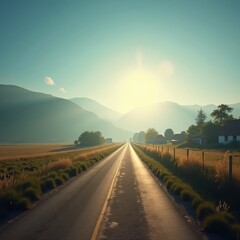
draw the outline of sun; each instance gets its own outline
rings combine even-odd
[[[154,102],[156,102],[157,98],[157,85],[156,81],[154,77],[150,72],[142,70],[136,70],[127,75],[124,86],[124,101],[128,108],[134,108],[143,106],[148,105]]]

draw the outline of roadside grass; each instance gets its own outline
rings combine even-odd
[[[156,152],[152,151],[148,151],[146,152],[137,145],[133,144],[132,145],[137,154],[140,158],[153,173],[157,178],[163,182],[167,190],[179,196],[182,200],[191,205],[197,217],[201,223],[202,229],[207,232],[212,232],[216,234],[219,234],[227,239],[239,239],[240,225],[237,220],[235,216],[229,212],[229,207],[226,203],[225,205],[220,202],[217,205],[213,198],[209,198],[204,194],[197,188],[198,184],[191,184],[191,179],[194,183],[196,180],[188,178],[192,175],[186,177],[187,181],[184,178],[184,169],[182,173],[182,171],[178,164],[176,164],[176,160],[171,158],[169,154],[165,155],[161,158]],[[202,179],[203,183],[199,184],[201,190],[207,182]],[[197,173],[197,171],[193,171],[193,174],[197,174],[197,179],[202,175]],[[210,187],[211,191],[213,189]]]
[[[32,207],[34,202],[41,199],[41,195],[63,184],[71,178],[85,171],[99,161],[103,159],[123,145],[121,144],[112,144],[110,145],[105,145],[84,149],[77,151],[47,156],[37,156],[21,159],[18,158],[14,160],[4,160],[0,161],[0,221],[4,219],[13,213],[17,213],[23,211]]]

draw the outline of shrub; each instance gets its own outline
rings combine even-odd
[[[204,219],[208,216],[215,213],[216,212],[214,204],[204,201],[206,202],[201,203],[197,208],[196,210],[197,214],[197,215],[200,219]]]
[[[56,185],[59,186],[63,184],[64,182],[63,178],[59,177],[56,177],[55,180]]]
[[[87,170],[87,166],[85,164],[81,164],[81,169],[82,171],[86,171]]]
[[[29,187],[23,194],[24,196],[33,202],[39,199],[40,197],[40,192],[38,192],[35,188],[31,187]]]
[[[180,195],[181,192],[184,188],[183,184],[179,183],[180,182],[176,182],[172,185],[171,189],[175,194]]]
[[[190,189],[183,189],[180,194],[181,199],[185,201],[193,201],[191,200],[195,197],[195,193]]]
[[[193,199],[192,200],[192,205],[195,210],[199,207],[198,206],[204,202],[203,198],[198,195],[195,195]]]
[[[41,185],[43,193],[44,192],[46,192],[51,190],[56,187],[55,180],[52,178],[48,178],[50,177],[46,178],[45,181],[44,179]]]
[[[78,172],[77,168],[75,167],[73,167],[69,169],[68,174],[71,178],[72,177],[77,176]]]

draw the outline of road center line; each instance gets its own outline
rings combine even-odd
[[[99,216],[96,224],[92,235],[91,240],[96,240],[98,235],[98,234],[101,224],[102,221],[107,208],[108,202],[111,196],[111,195],[116,178],[121,164],[123,159],[124,154],[125,156],[126,150],[126,146],[125,149],[123,153],[125,153],[120,156],[121,158],[121,159],[118,164],[115,175],[114,176],[109,190],[105,201],[103,207]]]

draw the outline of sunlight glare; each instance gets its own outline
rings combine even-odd
[[[141,70],[137,70],[129,74],[126,79],[124,87],[125,103],[130,108],[140,107],[143,106],[148,105],[155,102],[157,99],[157,84],[153,74],[150,73],[146,71]]]

